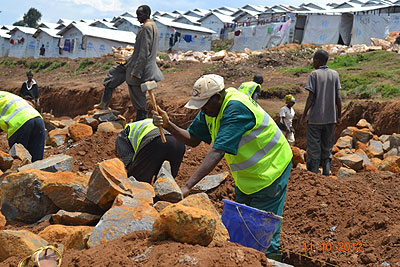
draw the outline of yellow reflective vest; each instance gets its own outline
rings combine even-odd
[[[251,129],[244,133],[239,144],[237,155],[225,153],[225,157],[228,163],[236,185],[244,194],[253,194],[271,185],[276,179],[280,177],[292,159],[292,151],[286,139],[274,121],[254,100],[231,87],[226,90],[226,95],[218,115],[216,117],[205,116],[207,125],[213,142],[214,142],[219,130],[221,119],[226,106],[230,101],[235,100],[239,101],[252,111],[256,121],[255,126]]]
[[[239,91],[243,93],[248,96],[252,97],[257,87],[260,87],[260,91],[261,89],[261,85],[255,82],[251,81],[247,82],[245,82],[241,84],[242,85],[238,88],[238,92]]]
[[[4,131],[8,133],[8,138],[12,136],[24,123],[33,118],[41,117],[40,113],[26,102],[23,98],[8,92],[4,91],[0,91],[0,128]]]
[[[135,155],[132,160],[133,161],[135,157],[141,142],[145,135],[151,131],[158,128],[151,122],[154,120],[150,119],[147,119],[143,120],[127,124],[125,128],[129,126],[130,128],[128,137],[131,143],[135,153]]]

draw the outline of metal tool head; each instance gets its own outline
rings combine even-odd
[[[146,82],[141,84],[141,88],[142,92],[144,92],[158,88],[157,87],[157,83],[154,81],[148,81]]]

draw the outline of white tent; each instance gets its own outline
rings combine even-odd
[[[390,16],[389,21],[389,32],[391,32],[400,31],[400,14],[398,13],[394,13],[389,15]]]
[[[371,43],[370,39],[371,37],[383,39],[389,35],[389,16],[386,14],[378,15],[368,14],[363,15],[354,15],[352,38],[351,39],[351,45],[358,44],[369,44]]]
[[[12,57],[22,58],[27,57],[32,57],[35,55],[36,45],[36,41],[33,37],[33,35],[36,31],[36,29],[32,28],[19,26],[15,26],[10,32],[11,37],[10,41],[10,45],[9,56]]]
[[[121,16],[114,24],[114,25],[118,30],[123,31],[129,31],[134,33],[137,34],[141,26],[141,25],[137,19],[138,18],[127,17]]]
[[[341,20],[341,15],[308,15],[307,18],[304,30],[303,43],[322,44],[337,44],[339,37],[339,28]]]
[[[56,34],[60,31],[59,30],[43,28],[39,28],[33,35],[33,36],[36,40],[36,47],[35,58],[39,57],[40,49],[43,44],[45,48],[45,53],[44,57],[59,57],[59,46],[58,46],[61,36]]]
[[[235,34],[234,41],[232,49],[234,51],[242,51],[246,48],[253,50],[258,50],[262,49],[275,47],[288,42],[290,29],[292,27],[291,20],[286,21],[288,22],[273,23],[269,23],[262,25],[256,25],[248,27],[237,27],[235,30]]]
[[[10,40],[11,36],[8,34],[8,30],[6,30],[0,29],[0,57],[7,57],[9,53],[10,44]]]
[[[62,35],[62,39],[60,41],[60,47],[62,50],[62,56],[73,58],[84,57],[98,57],[106,53],[112,53],[112,47],[117,47],[121,46],[134,45],[136,35],[132,32],[106,29],[88,26],[87,24],[81,23],[72,23],[62,30],[57,34]]]
[[[202,18],[198,19],[201,24],[201,26],[212,30],[216,32],[217,33],[212,35],[213,40],[217,40],[220,39],[221,30],[226,28],[227,24],[233,24],[233,17],[220,14],[221,13],[214,12],[210,12]]]
[[[215,32],[209,29],[203,27],[181,23],[172,21],[173,20],[161,17],[156,17],[154,20],[158,28],[160,36],[160,43],[159,47],[160,51],[166,51],[170,48],[169,43],[171,34],[174,34],[173,41],[178,32],[180,36],[179,39],[177,36],[176,42],[172,48],[173,50],[186,51],[191,50],[195,50],[202,51],[211,49],[211,35],[215,33]]]

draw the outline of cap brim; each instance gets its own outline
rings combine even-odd
[[[192,99],[194,98],[190,99],[188,103],[185,106],[186,108],[191,109],[200,109],[208,102],[209,98],[205,99],[197,100],[199,99]]]

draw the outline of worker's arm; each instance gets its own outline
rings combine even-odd
[[[181,189],[184,196],[186,196],[189,192],[191,188],[195,185],[203,178],[207,175],[214,169],[224,156],[225,152],[221,150],[213,148],[211,150],[206,156],[200,166]]]
[[[131,72],[131,77],[135,77],[141,80],[143,72],[147,63],[150,52],[151,43],[153,42],[152,33],[152,31],[150,27],[148,27],[144,26],[142,30],[141,29],[140,34],[136,41],[140,43],[139,47],[141,48],[138,51],[134,50],[134,53],[138,53],[138,56],[135,62],[133,63],[134,65]]]
[[[200,144],[201,140],[196,137],[188,132],[187,130],[181,128],[170,121],[168,116],[166,112],[161,109],[162,108],[157,107],[158,111],[158,113],[157,113],[153,111],[153,123],[156,127],[161,126],[168,131],[179,141],[189,146],[194,147],[198,146]]]
[[[336,100],[336,103],[337,115],[339,125],[341,123],[342,107],[342,103],[340,95],[339,95]]]
[[[301,123],[303,123],[304,122],[308,112],[312,105],[314,100],[314,92],[313,94],[310,90],[309,92],[309,95],[306,101],[306,104],[304,109],[303,114],[301,118]]]

